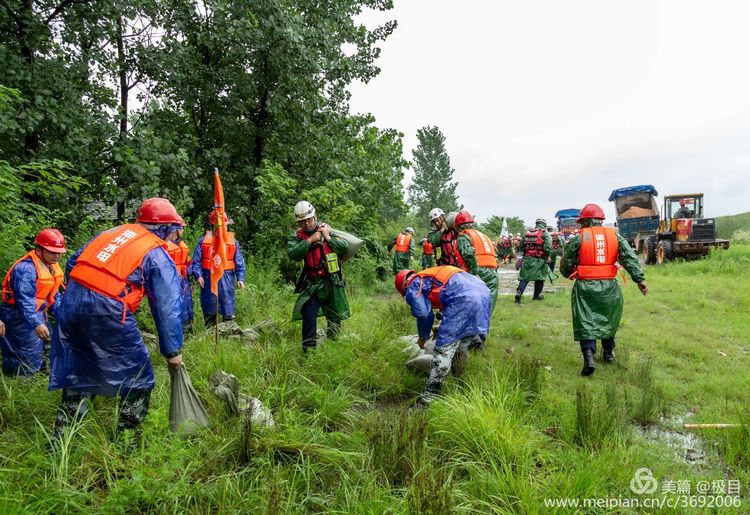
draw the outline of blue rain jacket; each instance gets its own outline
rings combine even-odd
[[[219,312],[222,316],[233,316],[235,312],[235,281],[244,281],[246,268],[239,242],[235,238],[236,250],[234,259],[235,263],[235,269],[225,271],[218,284]],[[202,245],[205,235],[199,238],[194,251],[190,274],[195,278],[203,277],[205,286],[200,292],[201,307],[204,315],[213,315],[216,311],[216,298],[210,288],[210,270],[202,268]]]
[[[440,294],[442,319],[439,327],[435,346],[440,347],[457,341],[464,337],[487,334],[490,326],[491,297],[489,289],[481,279],[469,273],[456,273],[450,278]],[[418,277],[410,283],[405,295],[405,300],[410,306],[412,315],[417,319],[417,327],[420,338],[429,339],[434,317],[432,308],[428,295],[437,281],[431,277]]]
[[[3,303],[0,307],[0,318],[6,326],[6,336],[0,338],[0,351],[2,355],[2,368],[4,373],[24,375],[37,372],[41,369],[43,342],[36,336],[35,329],[40,324],[48,324],[45,304],[40,311],[36,311],[36,289],[37,271],[31,259],[27,258],[16,265],[11,274],[10,282],[14,293],[15,306]],[[55,298],[55,302],[50,309],[53,313],[59,304],[60,296],[59,291]]]
[[[57,324],[54,331],[50,359],[50,391],[62,388],[81,390],[94,394],[112,397],[134,390],[153,389],[154,375],[148,352],[139,332],[135,316],[127,309],[123,323],[123,303],[88,289],[71,279],[56,312]],[[147,252],[140,266],[129,276],[128,281],[144,289],[157,329],[161,354],[165,355],[180,351],[183,342],[182,323],[182,297],[180,289],[180,278],[174,263],[164,249],[158,247]],[[68,260],[66,270],[67,277],[84,248],[81,248]]]
[[[189,279],[189,275],[185,278],[181,278],[182,309],[182,320],[183,324],[189,324],[193,322],[194,314],[192,292],[192,286]]]

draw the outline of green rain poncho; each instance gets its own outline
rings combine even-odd
[[[414,238],[412,234],[409,244],[409,248],[408,252],[402,252],[394,251],[393,260],[393,273],[396,274],[401,270],[412,268],[411,263],[412,257],[414,253]],[[389,252],[395,246],[398,236],[397,236],[388,248]]]
[[[475,251],[470,238],[467,234],[461,234],[460,231],[466,229],[475,228],[473,223],[467,224],[463,224],[459,227],[459,234],[456,245],[456,249],[465,263],[469,272],[479,277],[486,285],[490,291],[491,310],[494,310],[499,288],[499,277],[496,269],[477,266]]]
[[[313,279],[305,278],[304,288],[296,301],[293,311],[293,320],[301,320],[301,308],[313,294],[319,299],[322,308],[318,315],[333,321],[341,321],[350,318],[350,311],[345,290],[345,283],[340,272]],[[287,254],[293,261],[303,261],[311,245],[306,239],[300,239],[295,231],[289,238],[287,244]],[[348,242],[331,234],[329,245],[332,250],[340,257],[347,253],[349,246]]]
[[[571,297],[574,337],[575,341],[588,340],[598,340],[615,336],[620,322],[623,310],[623,298],[617,279],[607,279],[605,280],[576,280],[573,287]],[[643,271],[633,250],[625,239],[618,234],[618,261],[628,272],[634,282],[639,283],[643,281],[645,277]],[[569,277],[575,270],[581,245],[581,236],[577,235],[569,240],[560,264],[560,271],[565,277]],[[590,220],[584,220],[584,227],[593,225]]]
[[[540,258],[523,255],[523,264],[519,274],[519,280],[528,281],[544,281],[548,279],[549,275],[549,268],[546,262],[548,257],[552,251],[552,244],[550,235],[546,232],[546,224],[537,224],[535,228],[543,230],[543,244],[544,256]]]

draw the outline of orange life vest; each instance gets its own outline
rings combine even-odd
[[[141,265],[146,254],[154,248],[161,247],[167,250],[166,243],[139,224],[125,224],[102,233],[83,250],[69,276],[80,284],[107,297],[123,302],[123,322],[125,318],[125,307],[134,313],[141,302],[144,292],[143,287],[137,287],[127,282],[127,278]]]
[[[497,259],[495,255],[496,251],[494,245],[486,235],[475,229],[470,228],[462,230],[460,234],[465,234],[469,236],[472,245],[474,249],[478,267],[497,269]],[[468,271],[468,268],[459,252],[457,252],[456,257],[461,268]]]
[[[207,231],[201,246],[201,267],[208,270],[211,268],[211,260],[213,257],[213,235],[211,231]],[[236,246],[234,234],[233,232],[227,232],[226,250],[227,264],[226,269],[232,270],[235,269],[235,262]]]
[[[396,238],[396,243],[394,248],[396,252],[408,253],[410,250],[411,234],[400,233]]]
[[[177,243],[171,242],[167,242],[167,251],[171,259],[175,262],[178,272],[183,279],[187,278],[188,268],[191,262],[189,255],[189,247],[181,240]]]
[[[543,230],[539,229],[535,230],[526,231],[523,243],[523,252],[524,256],[539,258],[544,258]]]
[[[434,250],[433,246],[428,240],[424,241],[422,245],[423,253],[425,255],[432,255],[434,254]]]
[[[595,226],[580,229],[581,244],[577,267],[571,278],[584,280],[605,279],[613,279],[617,276],[618,242],[617,235],[614,228]]]
[[[509,237],[503,237],[501,240],[501,247],[504,248],[511,248],[513,245],[513,243]]]
[[[451,277],[457,273],[461,273],[464,271],[459,268],[452,266],[435,266],[416,273],[414,277],[418,277],[422,278],[427,277],[433,277],[439,284],[436,283],[428,294],[429,299],[433,308],[436,309],[441,309],[442,307],[439,300],[440,293]]]
[[[11,274],[16,265],[27,258],[30,258],[36,269],[37,274],[35,299],[36,297],[36,311],[46,310],[54,304],[55,296],[63,282],[63,272],[60,266],[56,263],[48,266],[37,255],[35,250],[31,250],[13,264],[7,273],[2,284],[2,301],[10,305],[15,304],[11,282]]]

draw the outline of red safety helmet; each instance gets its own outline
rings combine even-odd
[[[52,253],[63,253],[67,251],[64,237],[58,229],[50,228],[45,228],[36,236],[34,243],[38,246]]]
[[[605,215],[603,209],[599,206],[595,204],[586,204],[581,210],[576,223],[580,223],[583,219],[594,219],[605,220]]]
[[[138,211],[136,221],[140,223],[157,224],[184,224],[182,219],[171,202],[167,199],[163,198],[149,198],[143,202]]]
[[[405,269],[398,272],[395,277],[395,286],[398,292],[404,297],[407,285],[408,280],[411,275],[416,274],[414,270]]]
[[[454,226],[457,227],[467,223],[473,223],[474,220],[471,214],[467,210],[462,210],[457,214],[455,219]]]
[[[208,220],[211,225],[215,225],[216,221],[216,210],[213,210],[209,215]],[[233,222],[227,215],[225,211],[223,215],[224,224],[227,225],[233,223]]]

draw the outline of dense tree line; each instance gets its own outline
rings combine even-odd
[[[211,201],[211,171],[220,168],[235,229],[255,252],[276,249],[293,224],[291,208],[300,197],[312,200],[329,222],[365,235],[373,233],[384,221],[404,215],[402,137],[396,130],[377,128],[371,116],[349,114],[347,86],[356,80],[367,82],[377,74],[378,45],[394,31],[395,21],[371,30],[356,20],[363,9],[390,10],[391,0],[258,0],[254,2],[227,0],[0,0],[0,58],[4,71],[0,93],[0,220],[4,237],[12,230],[20,242],[44,224],[58,225],[69,235],[80,233],[82,224],[90,223],[91,206],[111,206],[111,218],[126,220],[143,197],[158,196],[170,197],[194,226],[202,226]]]

